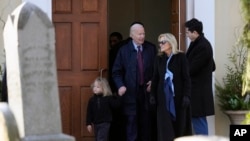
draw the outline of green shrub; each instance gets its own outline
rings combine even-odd
[[[216,95],[218,99],[220,108],[223,110],[249,110],[250,108],[250,103],[249,98],[250,100],[250,95],[248,94],[244,94],[246,95],[242,96],[242,87],[243,79],[242,77],[244,73],[246,65],[247,57],[247,48],[243,47],[243,45],[239,43],[238,46],[235,46],[230,54],[228,54],[228,58],[231,63],[230,65],[226,65],[226,71],[225,75],[222,80],[224,84],[221,84],[217,82],[215,85]]]

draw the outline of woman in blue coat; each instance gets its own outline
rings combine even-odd
[[[188,69],[188,63],[185,54],[181,52],[177,49],[177,42],[175,37],[170,33],[165,33],[159,35],[158,39],[160,48],[159,49],[159,54],[155,60],[154,66],[154,70],[151,88],[151,94],[156,97],[157,119],[157,135],[158,141],[172,141],[178,137],[192,134],[191,119],[190,102],[190,98],[191,82]]]

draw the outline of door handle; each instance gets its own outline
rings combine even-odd
[[[102,79],[103,77],[103,72],[108,70],[106,68],[102,68],[99,70],[100,76]]]

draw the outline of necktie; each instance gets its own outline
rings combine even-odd
[[[143,64],[142,51],[141,46],[138,46],[138,51],[137,56],[138,66],[139,72],[138,70],[139,74],[139,78],[138,81],[139,79],[139,84],[142,85],[143,85],[144,80],[143,73]]]

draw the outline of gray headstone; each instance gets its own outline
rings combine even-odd
[[[62,134],[61,126],[61,120],[59,99],[55,55],[55,36],[53,24],[45,13],[35,5],[28,2],[24,2],[14,10],[14,12],[9,16],[4,29],[4,40],[6,53],[7,77],[9,100],[9,104],[16,118],[21,137],[23,140],[36,141],[73,141],[75,138]]]

